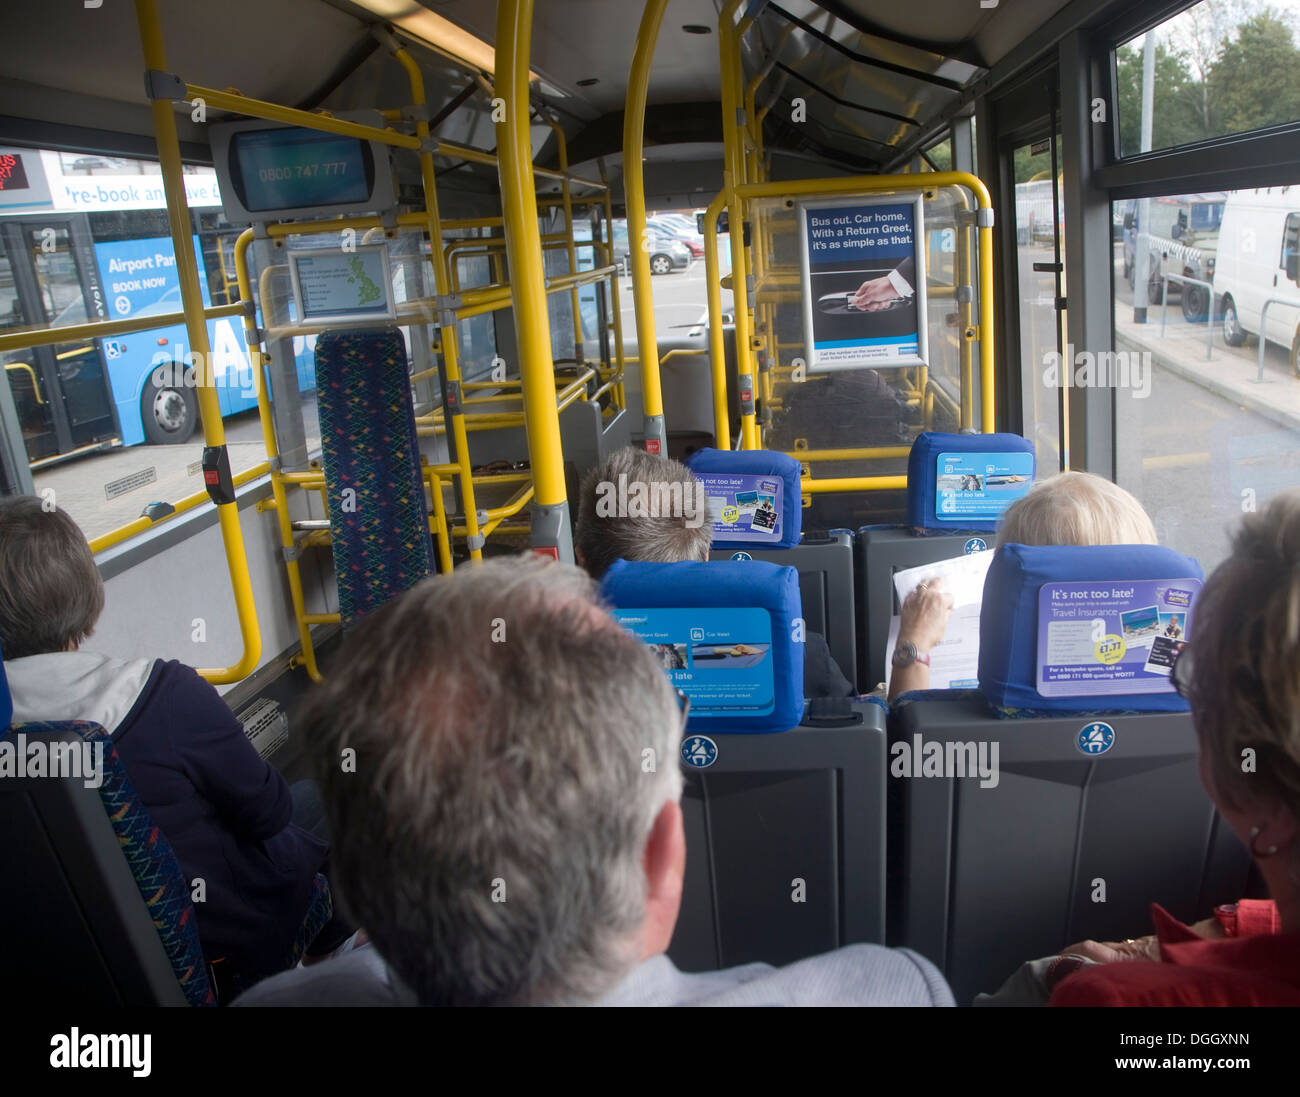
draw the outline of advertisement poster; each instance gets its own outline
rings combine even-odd
[[[713,540],[752,542],[760,544],[780,541],[784,534],[783,522],[784,506],[782,495],[783,482],[779,477],[762,475],[730,475],[703,472],[695,474],[704,485]]]
[[[926,281],[922,195],[881,198],[849,197],[800,204],[799,213],[803,300],[808,370],[815,372],[867,367],[928,365],[925,285]]]
[[[967,520],[998,520],[1010,505],[1027,494],[1032,485],[1034,473],[1034,454],[1017,452],[1013,453],[940,453],[937,459],[936,494],[935,512],[938,521],[959,524]]]
[[[1078,582],[1044,584],[1039,595],[1037,691],[1045,697],[1074,697],[1173,692],[1170,669],[1185,643],[1195,600],[1202,582],[1189,578],[1162,581]]]
[[[698,717],[770,714],[774,708],[774,678],[770,615],[759,608],[661,608],[653,609],[614,609],[614,617],[623,627],[652,648],[671,683],[690,698],[692,720]]]

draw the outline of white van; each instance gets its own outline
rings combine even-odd
[[[1224,339],[1231,346],[1241,346],[1249,335],[1259,335],[1290,350],[1293,367],[1300,376],[1300,272],[1296,271],[1300,248],[1300,185],[1240,191],[1230,195],[1224,209],[1213,281],[1216,304],[1222,310]],[[1260,320],[1264,302],[1271,298],[1280,299],[1268,307],[1266,329],[1261,333]]]

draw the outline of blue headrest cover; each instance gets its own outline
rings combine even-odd
[[[792,457],[772,451],[758,450],[722,451],[706,447],[695,452],[684,462],[705,484],[710,499],[722,497],[739,512],[733,522],[714,520],[712,546],[717,549],[786,548],[798,546],[801,536],[802,496],[800,463]],[[758,515],[754,509],[753,496],[775,494],[775,519]],[[751,497],[737,503],[737,493]],[[763,521],[775,523],[774,528],[765,528]],[[779,483],[778,491],[770,490]]]
[[[799,725],[803,714],[804,644],[795,640],[795,629],[802,612],[797,570],[762,561],[653,563],[618,561],[609,570],[602,581],[602,595],[616,610],[651,610],[654,621],[623,622],[634,634],[651,626],[681,654],[689,651],[688,666],[666,672],[675,685],[691,698],[690,731],[753,733],[783,732]],[[761,702],[746,712],[722,711],[708,702],[709,676],[721,670],[729,681],[753,682],[753,697]],[[769,645],[765,654],[722,654],[738,644],[753,649]],[[719,638],[718,631],[734,624],[736,631]],[[723,638],[717,649],[708,641]],[[701,657],[713,666],[701,666]]]
[[[995,708],[1074,713],[1110,710],[1142,712],[1187,711],[1187,704],[1162,677],[1149,677],[1158,688],[1151,692],[1103,692],[1072,696],[1043,696],[1037,689],[1039,646],[1040,591],[1045,584],[1089,582],[1097,584],[1097,590],[1131,589],[1136,596],[1127,602],[1136,610],[1133,616],[1149,615],[1151,606],[1181,614],[1183,637],[1190,620],[1194,597],[1204,573],[1196,561],[1164,547],[1145,545],[1093,546],[1033,546],[1006,544],[996,551],[987,574],[981,610],[978,678],[981,692]],[[1080,620],[1106,619],[1108,632],[1124,635],[1119,603],[1109,610],[1103,606]],[[1126,646],[1125,662],[1141,648]],[[1146,581],[1157,585],[1146,590],[1135,585]],[[1135,662],[1139,677],[1145,679],[1141,662]],[[1195,580],[1193,584],[1163,583],[1178,580]]]
[[[907,525],[916,529],[969,530],[994,531],[1003,510],[1027,491],[1035,476],[1034,444],[1016,434],[968,434],[925,432],[917,436],[909,455],[908,472]],[[948,510],[940,507],[939,492],[944,489]],[[979,478],[978,489],[967,481],[971,475]],[[984,483],[991,475],[993,483]]]
[[[7,729],[10,725],[13,710],[12,699],[4,669],[3,651],[0,651],[0,731]]]

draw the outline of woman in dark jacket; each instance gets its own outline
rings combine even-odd
[[[219,961],[244,984],[286,968],[312,898],[315,876],[325,865],[328,843],[292,823],[293,798],[284,778],[258,755],[232,711],[194,670],[174,660],[123,660],[80,650],[105,605],[103,585],[85,539],[69,515],[29,497],[0,497],[0,641],[14,706],[13,721],[86,720],[103,725],[146,808],[172,846],[191,887],[201,944],[208,963]],[[337,921],[319,935],[312,951],[338,944],[343,928]]]

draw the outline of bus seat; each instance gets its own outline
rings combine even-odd
[[[714,532],[712,544],[716,549],[747,550],[754,548],[792,548],[800,543],[802,517],[801,466],[797,460],[782,453],[766,450],[721,450],[705,448],[693,452],[684,463],[704,485]],[[759,522],[762,506],[751,516],[747,512],[756,499],[770,500],[770,510],[774,511],[766,526]],[[728,521],[725,507],[740,512]]]
[[[715,760],[705,769],[683,761],[685,784],[682,801],[687,850],[682,905],[668,954],[682,971],[706,971],[759,961],[779,966],[853,943],[883,943],[885,924],[885,707],[876,700],[815,701],[800,726],[782,735],[714,734]]]
[[[340,612],[345,627],[434,572],[434,558],[419,453],[405,346],[399,329],[330,331],[320,336],[315,349],[319,415]]]
[[[854,610],[853,537],[849,530],[836,530],[824,537],[810,537],[805,534],[797,546],[786,549],[713,550],[709,558],[716,561],[752,559],[795,568],[798,574],[803,616],[807,629],[824,635],[832,655],[848,680],[854,683],[857,677],[857,630]],[[865,693],[866,689],[859,681],[855,688]]]
[[[963,434],[924,432],[916,437],[908,457],[907,525],[862,526],[857,535],[858,682],[867,691],[885,680],[885,660],[891,618],[900,612],[893,586],[894,573],[991,547],[1000,511],[1026,489],[1034,474],[1034,449],[1032,443],[1015,434]],[[998,484],[992,498],[987,500],[984,481],[990,462],[1000,468],[1017,468],[1020,473],[1002,473],[1005,478],[1028,471],[1029,480],[1010,486]],[[954,501],[960,490],[961,472],[945,473],[944,468],[979,470],[982,486],[968,506]]]
[[[700,562],[654,563],[617,560],[603,578],[601,592],[623,627],[654,647],[671,682],[692,700],[688,729],[699,732],[781,733],[798,725],[803,709],[803,644],[799,635],[801,610],[797,573],[793,569],[763,562]]]
[[[1120,940],[1149,932],[1149,905],[1155,901],[1188,923],[1209,915],[1213,906],[1245,895],[1250,865],[1247,853],[1219,817],[1199,781],[1196,734],[1185,702],[1168,688],[1142,693],[1046,698],[1037,692],[1037,600],[1044,581],[1123,581],[1200,578],[1196,562],[1159,546],[1039,547],[1008,545],[999,550],[988,576],[981,622],[980,691],[932,691],[900,697],[890,719],[890,876],[903,884],[891,897],[891,942],[915,948],[943,969],[960,1003],[996,989],[1023,961],[1052,954],[1081,939]],[[956,765],[964,743],[991,764],[996,745],[996,782]],[[921,759],[936,756],[932,743],[952,760],[941,775],[926,776]],[[1109,746],[1094,746],[1099,722],[1111,729]]]
[[[801,466],[796,459],[773,451],[700,449],[691,454],[685,463],[705,485],[707,496],[715,501],[712,507],[716,536],[718,511],[739,489],[752,488],[759,479],[780,480],[781,513],[789,516],[768,536],[752,528],[736,540],[714,536],[710,560],[762,560],[798,570],[803,612],[806,628],[825,636],[831,653],[850,683],[857,678],[856,637],[853,608],[852,545],[847,531],[812,540],[801,535]]]
[[[15,724],[0,741],[30,746],[35,738],[77,750],[102,748],[102,783],[98,789],[87,787],[84,778],[19,775],[0,776],[0,877],[22,882],[21,897],[0,904],[0,936],[7,944],[0,957],[0,981],[60,1000],[91,1006],[215,1005],[200,945],[188,884],[169,844],[139,800],[108,736],[97,723],[69,722]]]

